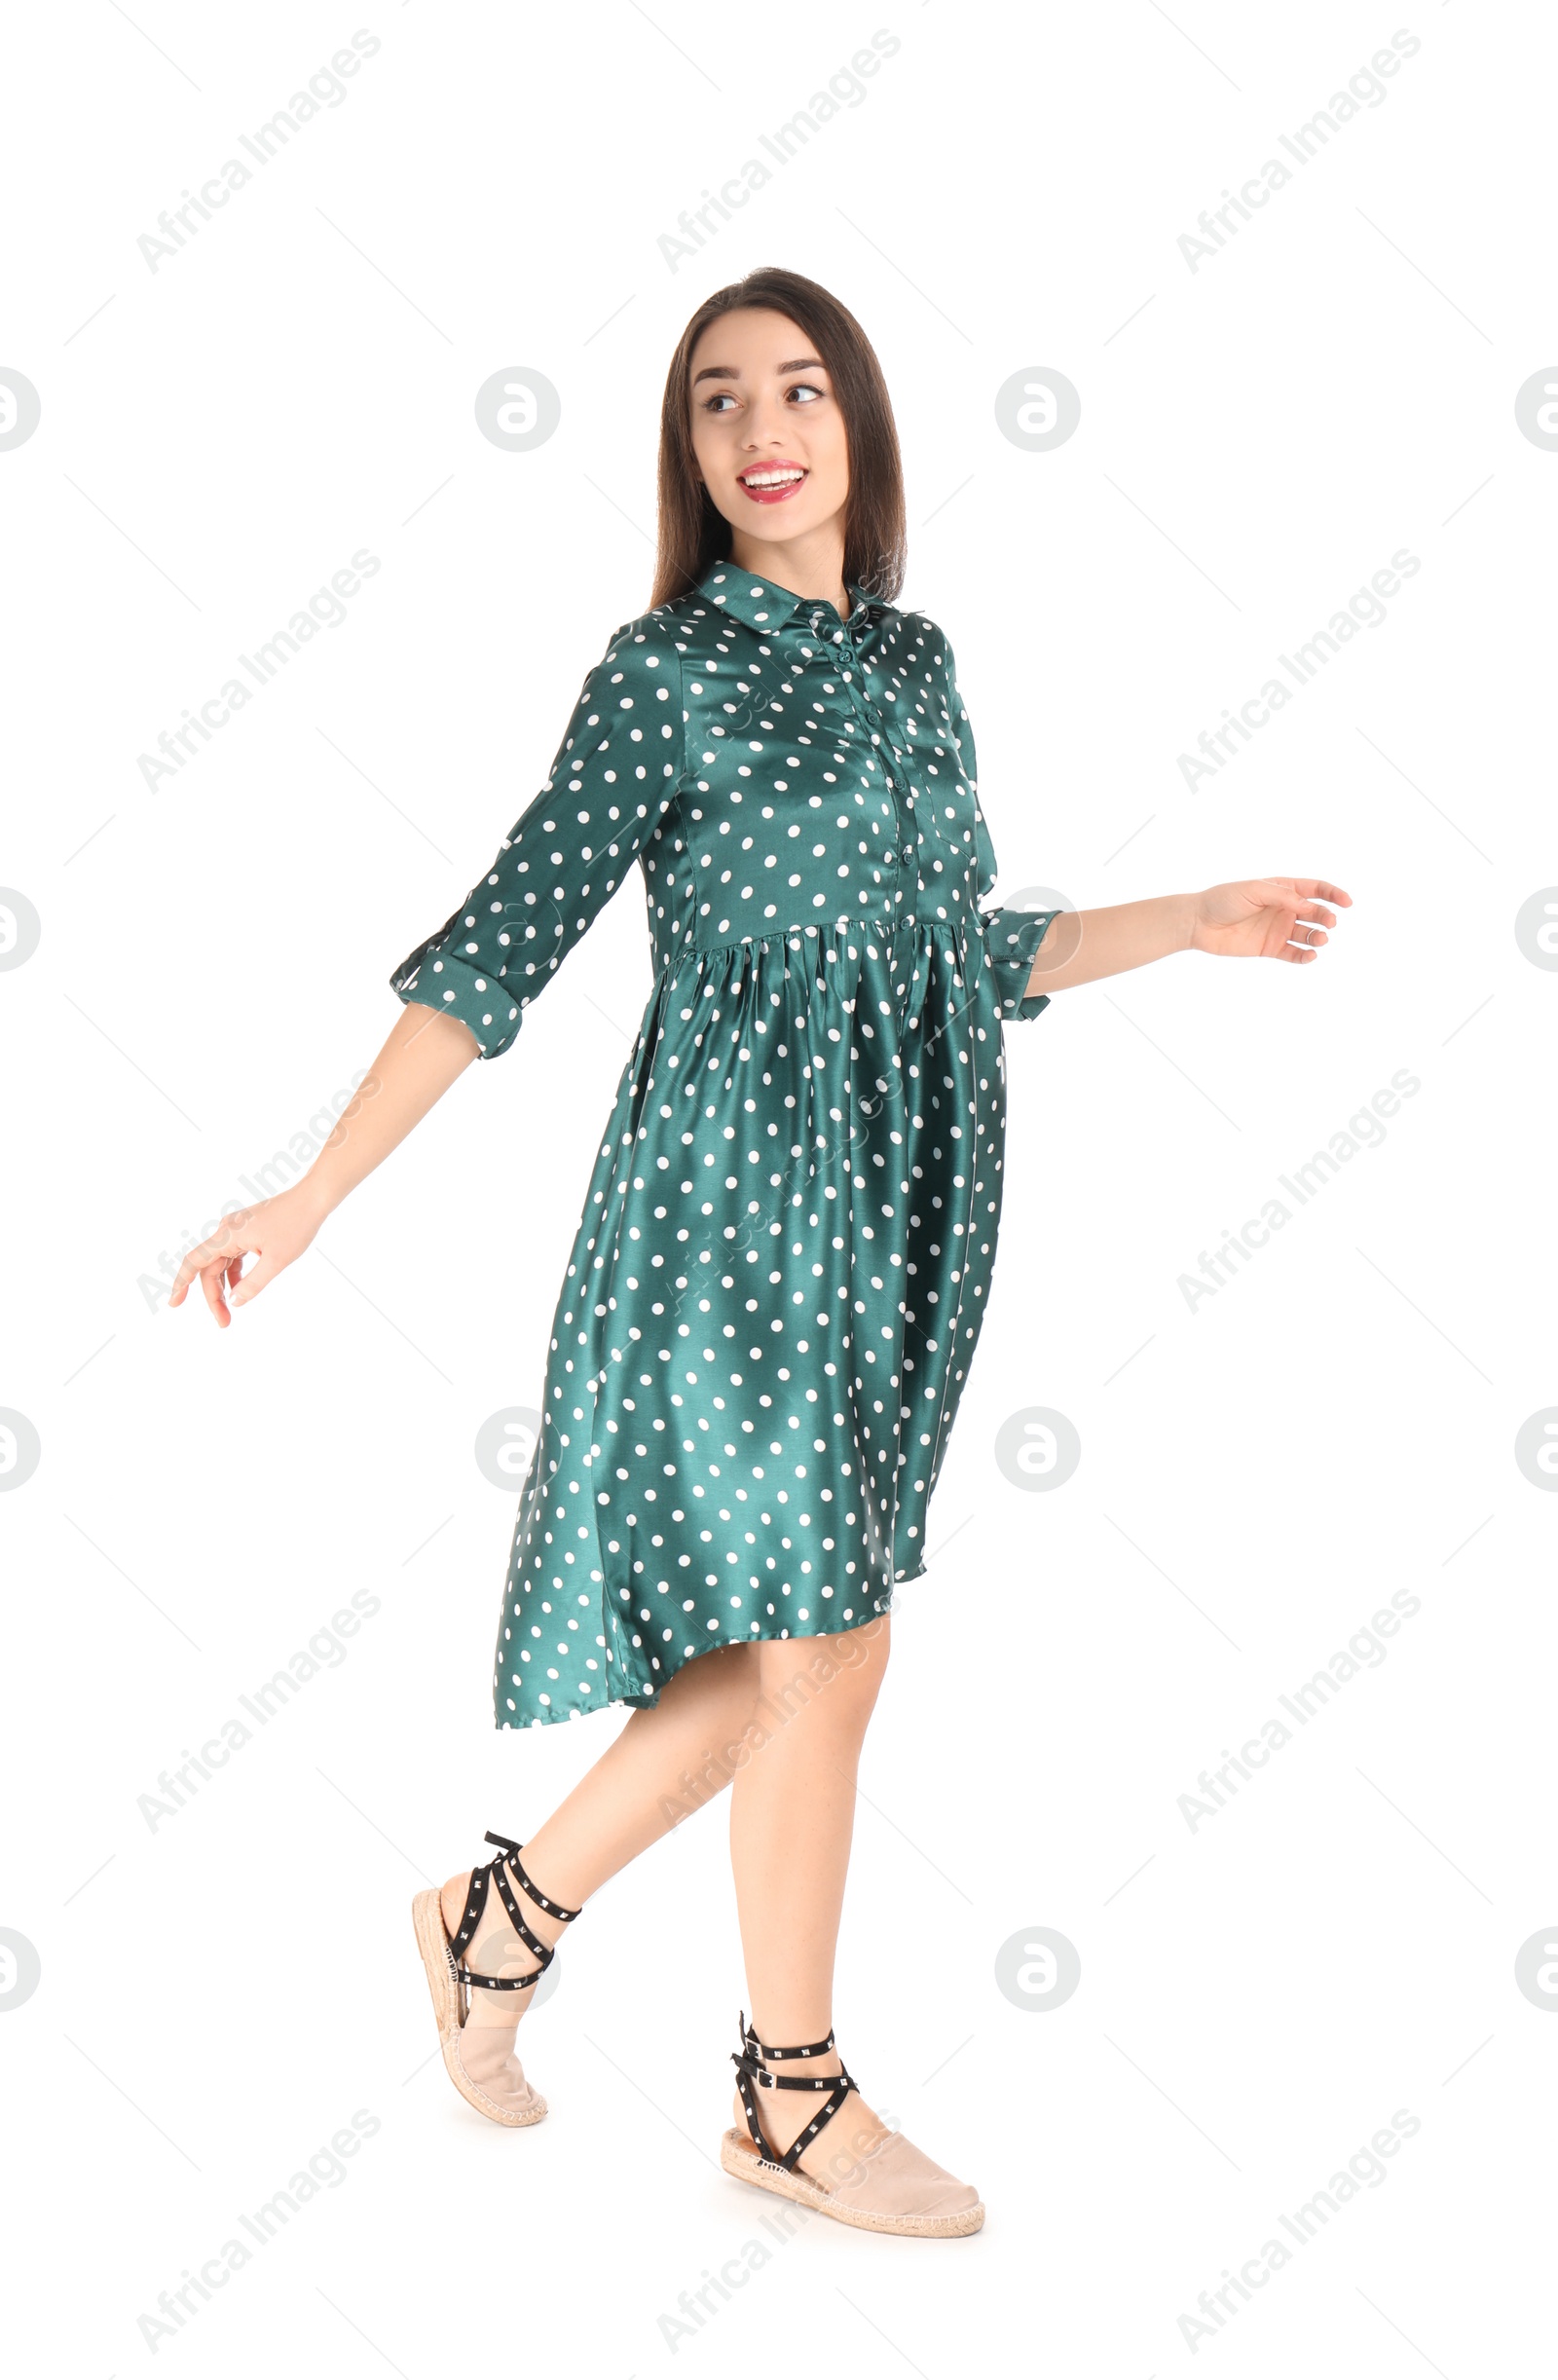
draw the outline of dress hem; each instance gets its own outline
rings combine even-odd
[[[693,1662],[731,1644],[785,1642],[803,1644],[832,1636],[849,1634],[880,1618],[890,1617],[895,1606],[892,1594],[885,1605],[845,1630],[757,1630],[743,1638],[730,1638],[723,1645],[712,1645],[683,1658],[661,1682],[641,1692],[625,1691],[603,1697],[599,1702],[539,1710],[528,1718],[499,1718],[496,1692],[494,1698],[494,1729],[500,1732],[522,1732],[539,1727],[580,1722],[612,1708],[649,1709],[657,1706],[663,1689]],[[893,1590],[926,1574],[926,1563],[922,1558],[915,1567],[894,1576]]]

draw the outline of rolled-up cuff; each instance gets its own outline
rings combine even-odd
[[[505,1052],[517,1036],[521,1018],[520,1004],[500,980],[466,960],[425,943],[395,969],[389,982],[403,1002],[451,1012],[468,1026],[476,1040],[480,1058],[489,1059]]]
[[[1030,994],[1026,988],[1038,951],[1051,922],[1061,911],[1033,911],[1013,908],[1002,908],[986,913],[986,952],[996,982],[999,1012],[1008,1021],[1025,1021],[1039,1016],[1050,1003],[1051,994]]]

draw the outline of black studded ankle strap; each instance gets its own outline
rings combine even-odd
[[[768,2061],[805,2058],[828,2053],[835,2048],[835,2034],[832,2028],[824,2040],[803,2045],[784,2047],[763,2044],[759,2040],[754,2027],[743,2019],[743,2038],[748,2050],[753,2056]]]
[[[553,1902],[537,1888],[518,1859],[521,1845],[489,1831],[484,1840],[499,1846],[497,1858],[473,1869],[460,1927],[450,1944],[450,1953],[462,1982],[468,1987],[493,1990],[523,1991],[537,1983],[555,1957],[555,1947],[543,1944],[528,1924],[509,1879],[509,1868],[526,1895],[547,1915],[571,1922],[583,1913]],[[494,1882],[518,1938],[540,1962],[533,1974],[515,1978],[499,1978],[476,1975],[465,1966],[464,1952],[473,1938],[487,1905],[489,1891]]]
[[[569,1909],[551,1900],[537,1887],[520,1863],[518,1854],[523,1846],[488,1830],[483,1837],[486,1841],[499,1846],[504,1857],[490,1864],[495,1871],[500,1871],[505,1863],[512,1868],[516,1878],[528,1897],[547,1915],[571,1922],[582,1914],[582,1909]]]
[[[750,2135],[760,2157],[788,2172],[795,2169],[802,2152],[840,2109],[851,2091],[858,2089],[840,2055],[838,2076],[806,2074],[774,2074],[766,2071],[764,2062],[814,2057],[835,2048],[833,2029],[824,2041],[796,2046],[763,2045],[742,2011],[740,2021],[741,2050],[731,2054]],[[821,2109],[783,2155],[770,2144],[760,2124],[753,2084],[764,2089],[821,2091],[829,2095]]]

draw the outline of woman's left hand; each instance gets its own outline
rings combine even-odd
[[[1325,929],[1336,924],[1335,911],[1322,905],[1327,902],[1352,907],[1351,896],[1338,886],[1321,879],[1272,877],[1214,885],[1191,896],[1192,932],[1189,948],[1221,956],[1273,957],[1298,963],[1312,961],[1329,939]]]

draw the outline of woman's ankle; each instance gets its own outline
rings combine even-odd
[[[843,2061],[835,2046],[805,2057],[764,2057],[760,2046],[753,2051],[771,2082],[752,2081],[759,2123],[771,2148],[782,2157],[801,2136],[827,2101],[826,2090],[777,2088],[780,2077],[824,2082],[843,2075]],[[844,2148],[852,2159],[880,2138],[886,2129],[853,2085],[839,2107],[800,2155],[803,2168],[819,2176]],[[786,2030],[765,2031],[755,2014],[750,2023],[758,2044],[778,2046],[820,2043],[831,2038],[832,2023],[792,2019]],[[747,2117],[739,2091],[735,2099],[735,2128],[742,2138],[751,2140]]]
[[[517,1934],[500,1894],[489,1891],[475,1937],[465,1946],[464,1961],[473,1973],[507,1977],[538,1972],[541,1962]],[[572,1921],[543,1911],[517,1883],[513,1886],[515,1899],[528,1929],[549,1950],[554,1949]],[[461,1931],[469,1889],[470,1870],[451,1876],[440,1890],[440,1910],[447,1934],[453,1942]],[[481,1997],[505,2002],[516,1996],[510,1994],[485,1994]]]
[[[836,2175],[882,2138],[889,2129],[852,2087],[838,2110],[801,2153],[799,2164],[816,2178]],[[760,2123],[770,2148],[782,2158],[812,2121],[825,2095],[758,2090]],[[733,2104],[734,2128],[741,2139],[754,2147],[745,2111],[738,2093]]]

